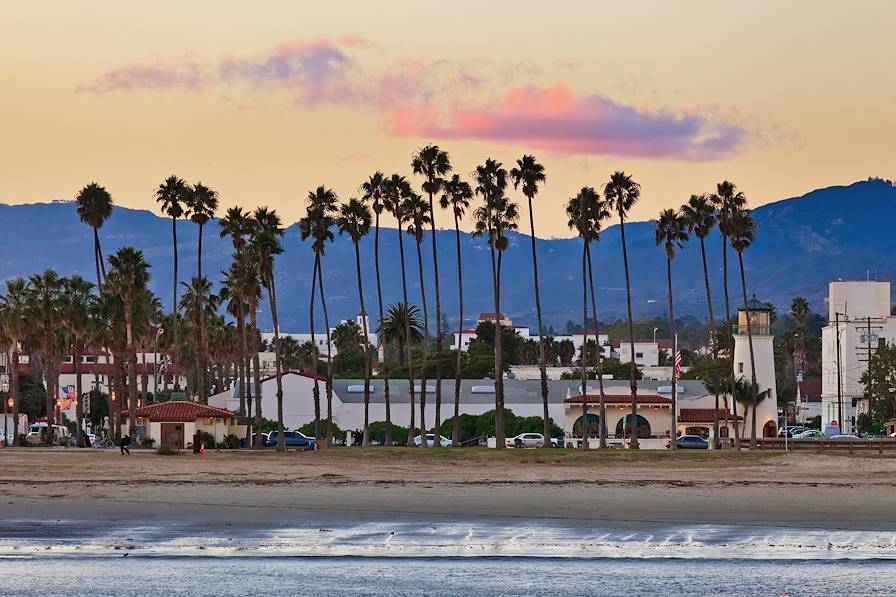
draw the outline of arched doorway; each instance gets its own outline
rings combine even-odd
[[[767,421],[764,426],[762,433],[762,437],[767,438],[773,438],[777,437],[777,424],[773,421]]]
[[[587,414],[579,417],[575,422],[573,428],[573,437],[583,437],[596,438],[600,437],[600,419],[599,415],[593,414]],[[584,420],[584,435],[583,432],[583,418]]]
[[[646,418],[640,415],[636,415],[636,423],[637,437],[640,439],[649,438],[651,435],[651,430],[650,425]],[[629,437],[629,423],[631,415],[626,415],[620,419],[616,426],[616,438]]]

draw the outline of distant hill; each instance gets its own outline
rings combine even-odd
[[[896,236],[891,229],[896,190],[890,181],[874,180],[816,190],[803,196],[767,204],[756,209],[757,239],[745,256],[748,291],[786,311],[793,296],[803,295],[821,312],[828,282],[833,279],[892,279],[896,265]],[[0,276],[8,278],[53,268],[63,275],[78,273],[90,280],[94,279],[91,230],[79,222],[72,202],[56,202],[48,204],[0,205],[5,241],[0,257]],[[117,207],[101,232],[105,255],[126,244],[141,249],[152,266],[151,287],[168,307],[171,291],[171,222],[148,211]],[[567,320],[581,319],[580,268],[581,242],[577,239],[551,239],[538,241],[545,322],[561,328]],[[662,252],[655,245],[652,222],[629,222],[626,226],[636,316],[665,313],[665,264]],[[278,300],[283,330],[307,330],[312,252],[298,239],[297,226],[288,227],[284,241],[285,252],[277,262]],[[624,280],[618,224],[606,229],[594,253],[600,319],[625,316]],[[520,323],[534,323],[530,256],[527,236],[514,234],[504,260],[503,310]],[[325,281],[331,320],[350,318],[357,313],[354,255],[350,241],[338,237],[325,256]],[[482,241],[463,234],[465,312],[469,318],[492,309],[489,255]],[[705,314],[705,300],[698,242],[690,242],[673,263],[677,314]],[[442,301],[449,320],[456,320],[456,277],[454,232],[438,231]],[[400,301],[401,291],[396,230],[384,229],[381,238],[382,271],[386,303]],[[217,225],[208,225],[204,247],[204,270],[215,279],[227,268],[232,250],[228,240],[219,239]],[[186,221],[178,223],[181,280],[186,280],[196,269],[196,226]],[[720,240],[716,233],[707,240],[717,314],[722,311]],[[368,309],[376,313],[372,234],[361,245]],[[405,238],[412,302],[419,303],[415,252],[410,238]],[[741,301],[735,254],[730,253],[732,302]],[[431,283],[431,250],[424,250],[424,265]],[[259,321],[269,325],[266,305]],[[432,314],[432,288],[427,289]]]

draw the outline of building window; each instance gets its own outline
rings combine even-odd
[[[744,372],[744,364],[743,362],[739,362],[738,365],[738,373],[743,374]]]
[[[635,355],[637,359],[643,358],[643,352],[636,352]]]
[[[82,357],[82,363],[84,363],[91,364],[95,362],[95,360],[94,356],[90,355],[86,355]]]
[[[73,363],[73,357],[70,355],[64,356],[63,363],[69,364],[67,363]]]

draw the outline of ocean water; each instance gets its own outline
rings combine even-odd
[[[775,527],[701,525],[685,527],[643,528],[617,527],[587,528],[558,524],[427,522],[381,522],[282,527],[274,523],[223,524],[217,521],[138,525],[110,522],[67,520],[49,521],[0,519],[0,595],[236,595],[294,592],[310,595],[682,595],[857,595],[896,594],[896,533]]]

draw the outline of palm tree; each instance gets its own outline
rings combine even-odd
[[[326,447],[330,447],[332,443],[332,350],[328,312],[323,285],[322,260],[325,250],[326,243],[334,240],[332,229],[335,223],[334,218],[337,208],[338,198],[334,191],[323,186],[319,187],[313,191],[309,192],[306,217],[299,222],[300,240],[313,239],[312,248],[315,254],[315,271],[324,319],[326,334],[328,363],[327,361],[328,378],[325,385],[327,398],[327,422]],[[315,286],[312,285],[312,294]]]
[[[596,361],[596,376],[598,381],[600,417],[600,447],[605,449],[607,436],[606,417],[606,399],[603,384],[603,373],[601,355],[601,348],[598,343],[597,309],[590,250],[591,243],[598,241],[603,221],[609,217],[606,203],[601,201],[598,193],[591,187],[583,187],[577,195],[568,201],[566,210],[569,227],[576,230],[583,241],[582,266],[583,301],[583,342],[581,354],[582,396],[587,396],[587,366],[586,355],[591,353],[585,349],[592,342]],[[587,294],[589,287],[594,328],[594,342],[587,339],[589,321],[587,303]],[[587,407],[587,398],[583,398],[583,422]],[[583,449],[588,448],[587,438],[583,437]]]
[[[171,311],[176,314],[178,307],[177,293],[178,283],[178,259],[177,222],[179,218],[190,215],[187,208],[190,189],[186,182],[177,176],[171,175],[158,187],[155,194],[157,202],[161,204],[163,213],[172,218],[173,275]],[[173,360],[179,364],[179,333],[177,317],[174,317],[172,334]],[[179,376],[175,376],[175,392],[180,390]]]
[[[806,330],[809,316],[812,311],[808,302],[805,298],[800,296],[793,299],[790,309],[790,315],[796,327],[795,342],[795,351],[799,356],[798,373],[802,373],[805,369],[805,356],[806,352],[805,345]]]
[[[30,298],[31,314],[40,323],[35,331],[39,333],[41,349],[45,363],[44,372],[46,389],[47,429],[47,442],[53,442],[53,425],[55,421],[55,397],[59,394],[56,390],[58,383],[58,376],[54,377],[53,355],[56,351],[55,342],[55,331],[60,321],[59,305],[62,289],[62,281],[53,269],[47,269],[41,274],[34,274],[29,277],[28,290]]]
[[[700,243],[710,331],[710,344],[712,352],[713,374],[718,375],[718,342],[715,336],[716,331],[708,272],[705,245],[705,240],[716,223],[716,212],[712,202],[707,195],[691,195],[690,199],[681,209],[681,213],[686,222],[688,231],[696,236]],[[714,383],[715,408],[713,418],[713,445],[714,449],[719,447],[720,426],[719,421],[719,383]]]
[[[428,318],[427,301],[425,288],[421,247],[423,241],[426,225],[429,220],[428,207],[425,201],[417,193],[413,193],[404,201],[403,210],[409,222],[407,233],[413,237],[416,245],[420,288],[423,312],[424,334],[424,339],[421,345],[421,358],[420,375],[421,379],[420,402],[421,447],[429,447],[424,431],[428,431],[425,420],[425,411],[426,401],[428,356],[430,337]]]
[[[543,404],[543,433],[545,438],[551,437],[548,402],[548,390],[545,351],[544,334],[540,296],[533,207],[532,202],[538,191],[538,185],[545,182],[544,167],[536,161],[535,157],[531,155],[525,155],[517,161],[517,166],[511,169],[510,173],[515,189],[522,185],[523,194],[527,197],[530,228],[530,235],[534,280],[534,291],[539,340],[539,364],[541,380],[541,389]],[[550,442],[545,441],[542,447],[550,447]]]
[[[149,265],[144,259],[142,252],[131,247],[123,247],[108,258],[110,269],[108,283],[112,294],[118,298],[122,304],[124,313],[126,355],[127,361],[132,371],[135,366],[136,357],[134,328],[135,312],[135,306],[140,294],[146,290],[149,277]],[[135,386],[129,390],[129,420],[131,433],[134,433],[136,422],[137,395]]]
[[[454,415],[452,419],[452,446],[460,446],[460,414],[459,410],[462,370],[462,354],[464,321],[461,238],[459,223],[468,208],[473,195],[471,186],[456,174],[443,185],[443,194],[440,200],[441,208],[452,210],[454,219],[458,280],[458,330],[459,338],[457,346],[454,395]]]
[[[519,216],[517,205],[509,201],[505,194],[507,183],[507,172],[499,162],[490,158],[482,165],[477,167],[475,192],[483,198],[484,204],[476,209],[474,213],[476,224],[474,235],[478,236],[487,235],[490,251],[492,270],[494,303],[496,318],[495,349],[495,364],[496,436],[497,448],[501,449],[505,448],[505,426],[502,346],[500,324],[501,313],[500,306],[501,271],[503,253],[510,244],[505,233],[516,229]]]
[[[419,308],[412,304],[408,309],[404,303],[398,303],[389,306],[385,317],[377,329],[378,336],[385,345],[394,345],[399,352],[399,363],[410,366],[407,358],[406,347],[422,341],[423,337],[423,324]]]
[[[445,183],[444,176],[452,170],[448,153],[442,150],[436,145],[428,145],[417,152],[412,159],[412,167],[414,174],[423,175],[426,179],[423,185],[423,191],[428,194],[429,220],[432,236],[431,240],[432,246],[435,301],[436,338],[435,389],[435,413],[434,428],[437,434],[441,426],[441,396],[443,337],[443,331],[441,327],[442,315],[440,299],[440,280],[438,266],[436,229],[434,205],[434,195],[440,191]],[[424,405],[425,385],[425,380],[421,390],[421,410]],[[432,447],[439,447],[440,443],[436,441]],[[421,420],[421,427],[425,427],[425,422]],[[422,433],[421,437],[425,441],[426,435]]]
[[[81,222],[92,227],[94,235],[94,253],[98,288],[102,289],[102,282],[105,275],[105,268],[98,231],[111,215],[113,203],[111,196],[106,189],[95,182],[92,182],[80,190],[76,198],[78,216]]]
[[[639,446],[637,428],[637,387],[636,378],[637,372],[634,354],[634,330],[631,300],[631,289],[630,276],[628,264],[624,222],[627,214],[640,197],[640,185],[633,180],[632,176],[618,170],[611,177],[610,181],[605,185],[604,196],[610,208],[615,210],[619,216],[621,245],[623,250],[624,266],[626,282],[626,290],[627,310],[631,359],[630,368],[630,384],[632,401],[630,425],[631,448],[637,450]]]
[[[274,269],[274,263],[275,257],[283,252],[280,240],[284,233],[280,219],[275,210],[271,210],[266,207],[258,207],[253,214],[254,226],[251,233],[250,243],[255,257],[261,284],[267,291],[275,342],[275,370],[277,391],[278,421],[277,451],[284,450],[283,404],[282,370],[280,362],[279,341],[279,330]]]
[[[731,325],[731,316],[728,286],[728,273],[727,250],[728,240],[731,234],[731,219],[734,212],[745,207],[746,199],[743,193],[736,190],[736,185],[727,180],[717,184],[717,192],[709,198],[717,210],[717,219],[722,239],[723,273],[723,286],[724,292],[726,325]],[[732,353],[731,358],[731,394],[734,395],[734,384],[737,377],[734,370],[734,361]],[[740,451],[740,435],[737,425],[735,425],[735,449]],[[733,417],[737,420],[737,400],[732,400]]]
[[[667,264],[667,278],[670,334],[674,343],[675,332],[674,305],[672,287],[672,273],[671,264],[677,249],[683,248],[683,243],[688,240],[687,223],[684,217],[671,208],[662,211],[655,225],[655,238],[657,245],[664,248]],[[675,439],[677,426],[677,380],[674,367],[673,368],[671,399],[671,436],[670,449],[674,450],[677,448]],[[673,350],[677,350],[677,344],[673,344]],[[677,356],[673,354],[673,361]]]
[[[19,405],[19,372],[18,368],[20,348],[21,343],[32,333],[31,324],[30,292],[25,280],[21,277],[6,281],[6,294],[2,298],[2,304],[4,315],[4,326],[6,335],[10,341],[12,356],[9,369],[10,377],[9,397],[12,401],[13,415],[13,437],[18,439]]]
[[[85,349],[85,337],[89,328],[93,302],[97,299],[92,291],[95,286],[76,275],[63,280],[63,291],[61,295],[61,310],[62,320],[71,335],[72,356],[74,367],[77,401],[76,406],[77,430],[77,442],[79,447],[88,447],[84,440],[84,428],[83,395],[81,373],[81,356]]]
[[[386,180],[382,172],[377,171],[366,181],[361,185],[364,200],[370,204],[374,213],[374,260],[376,277],[379,318],[381,324],[384,319],[384,307],[383,303],[379,253],[380,218],[381,213],[386,207],[385,203],[386,199],[385,192]],[[384,387],[385,420],[384,439],[384,445],[392,446],[392,430],[391,415],[390,392],[388,368],[383,367],[381,371]]]
[[[405,218],[404,208],[405,200],[413,194],[409,184],[405,178],[397,174],[393,174],[384,184],[384,207],[396,218],[402,278],[403,304],[409,305],[407,287],[405,256],[403,241],[403,229]],[[411,338],[412,338],[411,330],[407,326],[405,334],[407,357],[410,404],[410,419],[407,446],[414,447],[413,434],[415,427],[415,395]],[[406,317],[404,325],[409,326],[410,322]],[[421,421],[421,427],[425,426]]]
[[[758,395],[751,321],[748,299],[743,258],[743,253],[753,242],[755,235],[755,223],[748,209],[737,209],[731,212],[729,222],[729,231],[732,248],[738,253],[744,309],[747,325],[748,340],[751,368],[751,381],[753,393]],[[756,435],[756,427],[757,421],[756,408],[753,408],[752,413],[750,449],[754,450],[757,446]]]
[[[198,277],[203,279],[202,268],[202,250],[204,226],[213,218],[218,205],[218,197],[216,192],[197,181],[187,196],[187,204],[190,210],[190,220],[198,226]],[[208,383],[207,376],[207,348],[204,333],[204,321],[200,320],[200,324],[197,330],[197,351],[199,359],[199,398],[202,403],[207,402]]]
[[[245,248],[252,230],[254,223],[249,213],[243,211],[241,207],[232,207],[227,210],[225,217],[219,220],[220,237],[230,236],[235,252],[234,259],[230,272],[226,273],[223,288],[228,288],[229,310],[237,322],[237,333],[239,337],[239,362],[237,374],[239,381],[240,404],[241,414],[246,415],[246,391],[248,383],[247,336],[245,323],[246,305],[245,297],[241,296],[239,292],[241,288],[237,281],[240,274],[237,270],[245,260]]]
[[[340,207],[339,215],[336,219],[336,225],[341,235],[347,235],[351,238],[355,252],[357,287],[361,315],[366,322],[367,314],[365,305],[361,270],[360,247],[360,240],[370,233],[372,216],[365,200],[353,198]],[[371,369],[368,331],[368,326],[364,324],[363,329],[364,355],[364,421],[362,445],[366,448],[369,444],[369,410],[370,394],[369,390]]]

